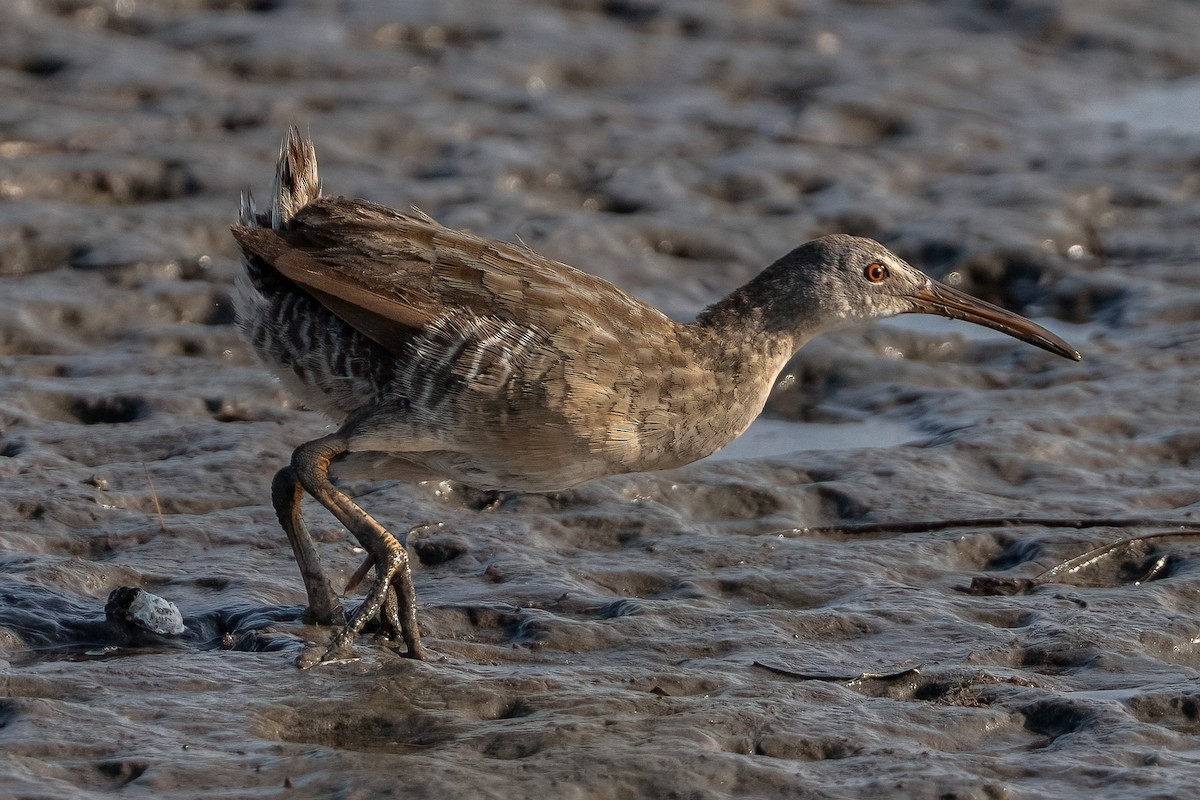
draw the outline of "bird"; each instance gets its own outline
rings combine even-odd
[[[334,483],[339,474],[377,473],[410,481],[448,479],[483,490],[551,492],[610,475],[677,468],[712,454],[739,436],[760,413],[781,370],[803,345],[822,332],[901,314],[926,313],[976,323],[1077,362],[1082,355],[1064,340],[1028,319],[932,279],[874,240],[847,235],[826,235],[798,246],[690,322],[678,322],[599,277],[539,255],[524,245],[492,240],[444,226],[416,209],[406,213],[359,199],[322,195],[313,141],[292,124],[280,148],[269,209],[259,212],[250,192],[243,193],[233,234],[244,258],[235,293],[236,323],[252,351],[306,406],[324,413],[338,426],[334,432],[299,445],[272,481],[272,503],[300,567],[309,600],[305,620],[338,628],[324,648],[308,658],[308,665],[352,658],[355,640],[372,618],[415,659],[429,658],[418,629],[416,595],[406,547]],[[368,555],[350,584],[376,571],[362,604],[347,618],[299,511],[305,492],[317,500],[354,536]]]

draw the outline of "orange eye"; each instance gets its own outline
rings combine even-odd
[[[878,283],[887,278],[888,274],[888,269],[882,264],[877,262],[873,262],[864,269],[864,275],[869,282]]]

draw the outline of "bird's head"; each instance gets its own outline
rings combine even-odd
[[[745,288],[769,303],[767,327],[782,331],[789,328],[798,332],[797,345],[819,332],[852,323],[880,319],[906,313],[928,313],[975,323],[1004,333],[1061,356],[1080,361],[1081,355],[1061,338],[1023,317],[932,279],[874,240],[844,235],[829,235],[810,241],[782,257]]]

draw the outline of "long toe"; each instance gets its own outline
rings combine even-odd
[[[380,611],[380,624],[381,634],[389,639],[403,641],[405,637],[402,623],[398,608],[397,592],[394,585],[389,588]]]
[[[355,657],[352,644],[344,641],[339,641],[337,637],[328,644],[312,643],[306,645],[294,662],[299,669],[307,669],[325,664],[349,661]]]
[[[351,660],[355,657],[353,645],[355,634],[349,626],[338,631],[331,640],[320,657],[318,663],[327,663]]]

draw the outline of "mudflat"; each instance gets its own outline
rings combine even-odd
[[[1199,523],[1197,384],[1200,373],[1200,52],[1200,9],[1182,0],[1157,2],[1151,15],[1114,2],[975,4],[589,2],[429,3],[90,3],[51,0],[0,7],[0,784],[0,797],[266,797],[1175,797],[1199,791],[1200,574],[1189,538],[1165,539],[1010,592],[981,590],[979,579],[1026,578],[1105,543]],[[430,214],[446,225],[514,241],[610,280],[679,319],[692,316],[800,242],[832,231],[874,237],[936,277],[1037,320],[1081,349],[1079,365],[961,323],[910,317],[827,335],[806,346],[787,368],[761,421],[725,452],[684,469],[601,479],[561,493],[491,496],[449,483],[347,482],[346,489],[393,531],[409,530],[428,663],[413,662],[361,638],[356,661],[297,670],[295,656],[329,631],[302,624],[303,586],[270,504],[270,477],[298,444],[330,430],[327,420],[297,404],[246,351],[231,322],[238,253],[229,232],[243,188],[266,197],[280,136],[293,120],[314,137],[328,190]],[[177,605],[187,631],[159,637],[104,617],[110,592],[137,586]],[[337,584],[363,559],[341,527],[313,503],[304,510]]]

